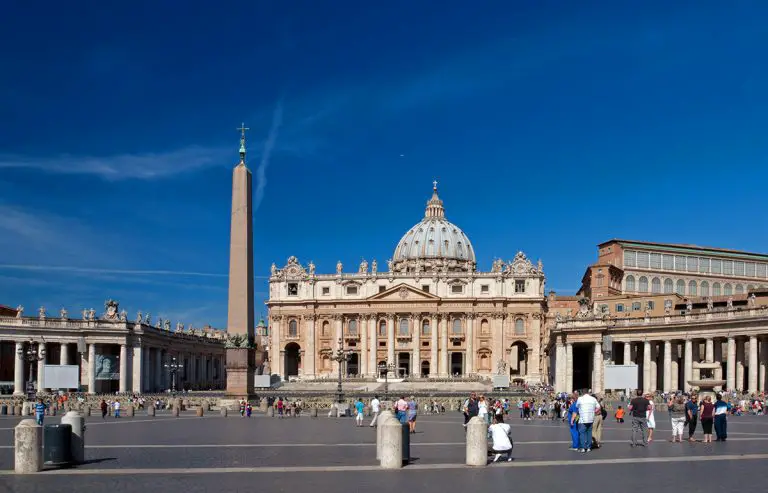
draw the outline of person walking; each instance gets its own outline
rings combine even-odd
[[[698,406],[696,402],[697,398],[696,394],[692,394],[686,404],[686,422],[688,426],[688,442],[695,442],[694,436],[697,424],[698,416]]]
[[[102,399],[100,404],[100,408],[103,420],[105,419],[107,414],[108,414],[108,407],[107,402],[103,399]]]
[[[598,402],[599,409],[595,413],[592,432],[592,442],[595,448],[601,448],[602,444],[602,433],[603,425],[608,414],[607,410],[603,402],[603,399],[599,399]]]
[[[37,425],[42,426],[43,424],[46,408],[46,406],[41,397],[35,405],[35,417]]]
[[[570,402],[570,405],[567,409],[567,417],[569,424],[569,429],[571,436],[571,448],[568,450],[577,451],[579,450],[578,414],[578,408],[576,404],[576,398],[578,397],[578,393],[574,391],[573,397]]]
[[[670,416],[672,428],[672,436],[669,442],[682,442],[682,437],[686,419],[686,408],[685,401],[681,394],[679,395],[669,401],[668,405],[670,412]]]
[[[714,405],[712,402],[711,396],[707,395],[701,404],[700,409],[700,417],[703,433],[703,443],[712,443],[712,430],[714,418]]]
[[[370,403],[372,414],[373,412],[373,418],[369,426],[371,427],[375,427],[379,416],[380,410],[380,401],[378,396],[374,396]]]
[[[395,404],[396,416],[395,416],[401,424],[406,424],[407,420],[406,413],[408,408],[408,404],[404,396],[401,396]]]
[[[652,443],[655,426],[655,413],[654,415],[655,408],[655,404],[651,393],[646,393],[645,398],[649,401],[649,405],[648,409],[646,413],[646,418],[648,430],[648,437],[647,441]]]
[[[714,427],[716,435],[716,441],[726,441],[727,437],[727,424],[728,404],[724,401],[721,393],[716,394],[716,401],[714,405]]]
[[[632,447],[643,446],[647,446],[647,411],[650,404],[648,400],[643,395],[643,391],[638,389],[636,392],[636,397],[629,403],[628,410],[630,411],[632,420],[631,423],[632,427],[631,444]],[[640,436],[642,443],[638,443],[638,433]]]
[[[356,416],[356,426],[358,427],[362,427],[363,425],[364,404],[360,398],[359,397],[356,403],[355,402]]]
[[[119,401],[117,400],[116,399],[113,406],[114,410],[114,417],[116,418],[120,418],[120,411],[121,405]]]
[[[416,424],[417,412],[418,405],[415,400],[415,396],[411,396],[408,402],[407,416],[407,420],[409,428],[411,434],[416,434],[415,428]]]
[[[576,404],[578,410],[579,452],[584,453],[589,453],[592,449],[592,432],[596,414],[599,412],[600,407],[598,402],[590,393],[586,393],[577,399]]]

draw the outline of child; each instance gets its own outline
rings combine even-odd
[[[252,407],[249,401],[245,405],[245,414],[247,418],[250,418],[252,413]]]
[[[624,423],[624,411],[622,407],[623,406],[618,406],[615,416],[617,423]]]

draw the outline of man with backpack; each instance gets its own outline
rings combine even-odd
[[[592,433],[592,448],[600,448],[602,440],[602,426],[608,414],[604,404],[602,398],[598,400],[599,410],[600,411],[595,414],[594,419]]]

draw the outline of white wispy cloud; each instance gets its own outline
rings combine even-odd
[[[65,154],[52,157],[37,157],[5,154],[0,156],[0,168],[17,168],[36,169],[54,173],[67,174],[95,175],[110,181],[129,179],[148,179],[161,178],[213,166],[224,166],[228,164],[233,153],[232,149],[196,146],[190,146],[170,151],[112,155],[108,156],[80,156]]]
[[[273,113],[271,127],[263,148],[260,163],[256,171],[257,183],[256,187],[253,207],[254,211],[258,209],[263,199],[267,182],[266,177],[266,171],[270,163],[271,155],[278,137],[279,130],[282,124],[283,110],[282,99],[276,105]]]

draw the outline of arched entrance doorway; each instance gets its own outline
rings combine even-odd
[[[422,377],[426,377],[430,375],[430,362],[426,360],[421,362],[421,375]]]
[[[457,352],[452,352],[450,359],[450,375],[463,375],[463,353]]]
[[[406,352],[404,353],[398,353],[398,366],[397,364],[398,372],[398,377],[407,377],[410,373],[410,354]]]
[[[300,347],[296,342],[291,342],[285,346],[284,355],[284,375],[286,379],[292,376],[298,376],[300,363]]]
[[[346,372],[348,376],[357,376],[359,373],[359,353],[352,353],[347,361]]]
[[[517,341],[511,345],[509,356],[509,371],[510,377],[521,377],[527,375],[527,363],[528,349],[527,344],[521,341]]]

